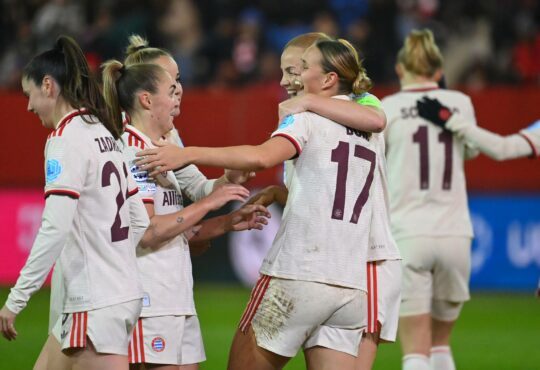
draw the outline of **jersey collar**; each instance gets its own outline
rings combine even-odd
[[[56,130],[60,129],[69,122],[75,117],[80,115],[84,115],[88,113],[86,108],[81,108],[77,110],[73,110],[69,112],[60,119],[55,129]]]
[[[421,92],[434,90],[439,88],[438,84],[435,82],[424,82],[422,83],[410,84],[406,85],[401,88],[402,91],[411,92]]]
[[[132,134],[144,143],[146,147],[150,148],[154,148],[154,146],[151,139],[141,131],[134,126],[128,123],[129,124],[126,124],[124,128],[126,132],[128,132]]]

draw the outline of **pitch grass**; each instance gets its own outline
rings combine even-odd
[[[475,293],[471,302],[467,304],[455,329],[452,344],[458,369],[534,370],[540,370],[540,300],[535,298],[530,294],[511,294]],[[200,367],[204,370],[220,370],[226,368],[229,347],[236,326],[249,296],[249,290],[238,286],[198,284],[195,291],[195,297],[204,336],[207,356],[207,361]],[[45,289],[34,295],[29,305],[17,319],[16,324],[19,336],[15,342],[8,342],[0,337],[0,370],[14,369],[22,370],[31,368],[46,338],[49,304],[49,291]],[[398,343],[381,345],[374,368],[376,370],[400,370],[400,351]],[[289,370],[304,369],[304,357],[300,354],[285,367]],[[8,288],[0,288],[0,302],[4,302],[8,293]]]

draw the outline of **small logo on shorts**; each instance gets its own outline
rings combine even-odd
[[[159,337],[155,337],[152,341],[151,343],[152,349],[156,352],[162,352],[165,348],[165,341],[163,338]]]

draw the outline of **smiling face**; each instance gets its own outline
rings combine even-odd
[[[310,93],[317,94],[321,92],[326,76],[321,66],[322,54],[316,46],[310,46],[304,53],[301,58],[303,67],[301,75],[305,93]]]
[[[56,98],[54,92],[54,87],[55,83],[51,76],[46,75],[43,79],[43,82],[41,86],[37,86],[33,80],[23,77],[22,84],[23,93],[28,97],[28,101],[27,110],[37,115],[40,119],[44,127],[54,129],[56,124],[53,118],[54,110],[56,103]]]
[[[282,72],[282,77],[280,84],[287,92],[290,97],[296,96],[303,88],[300,78],[300,75],[302,70],[301,57],[305,49],[300,47],[292,46],[285,49],[282,54],[281,57],[280,67]]]
[[[173,112],[173,116],[175,117],[180,115],[180,106],[183,93],[183,89],[180,80],[180,72],[177,64],[172,57],[166,55],[162,55],[152,62],[160,66],[164,69],[175,79],[176,85],[175,95],[177,100],[177,106]]]
[[[160,132],[163,135],[171,130],[174,126],[171,117],[178,109],[178,99],[176,95],[176,81],[171,77],[169,73],[165,72],[160,74],[160,76],[157,87],[157,91],[153,94],[151,94],[151,114],[154,119],[155,126]]]

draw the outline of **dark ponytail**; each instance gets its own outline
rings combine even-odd
[[[53,49],[44,52],[33,58],[23,70],[23,77],[34,82],[36,86],[40,86],[45,75],[51,75],[61,87],[60,96],[70,105],[76,109],[86,108],[90,114],[96,116],[108,130],[115,139],[121,138],[122,125],[117,125],[110,116],[104,99],[97,82],[91,75],[87,61],[81,49],[73,38],[66,36],[59,36]]]

